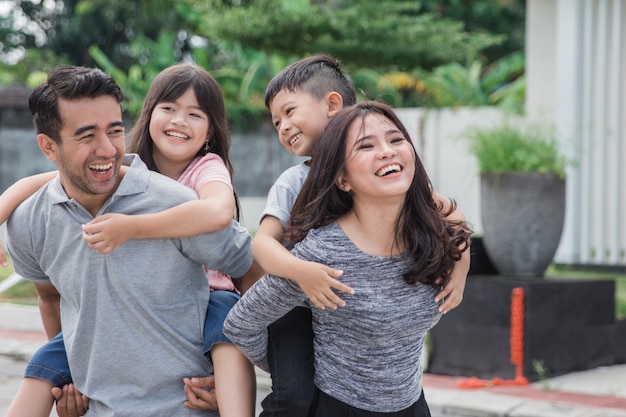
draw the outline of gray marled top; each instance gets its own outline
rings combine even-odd
[[[315,385],[329,395],[357,408],[378,412],[389,412],[403,410],[418,400],[422,387],[422,368],[421,355],[426,332],[438,322],[440,314],[434,301],[437,291],[433,288],[422,284],[408,285],[401,276],[411,261],[406,257],[382,257],[369,255],[356,248],[336,222],[322,228],[312,230],[304,240],[296,245],[292,252],[299,258],[319,262],[345,272],[340,279],[355,290],[353,295],[341,294],[347,305],[336,310],[322,310],[312,306],[315,355]],[[252,287],[232,309],[224,324],[224,333],[256,364],[267,371],[267,326],[307,298],[294,281],[266,275]]]

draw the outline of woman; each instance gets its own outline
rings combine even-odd
[[[446,284],[454,264],[469,247],[470,228],[463,222],[444,220],[445,216],[455,209],[456,203],[442,210],[433,199],[432,186],[405,128],[389,106],[375,102],[364,102],[340,111],[328,125],[318,143],[317,156],[292,212],[289,235],[296,244],[292,252],[300,258],[324,264],[344,272],[340,280],[354,289],[354,295],[342,294],[346,304],[337,310],[312,308],[314,333],[316,398],[309,414],[313,416],[431,416],[422,392],[422,370],[421,353],[426,333],[441,318],[437,306],[432,302],[440,287]],[[267,326],[307,298],[296,283],[267,274],[245,294],[227,316],[223,332],[256,364],[267,371]]]

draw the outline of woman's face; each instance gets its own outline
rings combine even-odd
[[[161,102],[156,105],[152,112],[149,129],[154,146],[154,158],[157,165],[161,162],[189,163],[197,154],[208,138],[210,123],[208,115],[201,109],[193,89],[190,87],[186,92],[173,102]]]
[[[346,166],[345,171],[340,177],[338,181],[340,188],[351,193],[355,203],[359,200],[368,199],[390,199],[397,198],[403,201],[415,175],[415,152],[413,146],[393,122],[381,114],[369,112],[364,118],[355,119],[348,129],[346,141]]]

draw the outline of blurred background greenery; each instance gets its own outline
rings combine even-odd
[[[525,0],[421,0],[175,0],[0,0],[0,85],[21,84],[32,87],[40,82],[50,67],[60,63],[100,67],[116,78],[126,95],[125,109],[131,119],[137,113],[152,78],[164,68],[181,60],[192,61],[209,70],[219,82],[224,92],[234,130],[250,130],[267,116],[263,101],[264,89],[271,77],[290,62],[310,54],[325,52],[337,57],[351,76],[363,97],[381,99],[396,107],[445,107],[495,105],[517,113],[523,111],[525,85],[524,56]]]

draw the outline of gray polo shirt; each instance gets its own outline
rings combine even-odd
[[[91,398],[89,415],[106,416],[181,416],[208,415],[184,407],[183,377],[207,375],[213,370],[203,356],[203,326],[209,298],[209,288],[202,264],[235,277],[243,275],[252,264],[250,234],[235,222],[221,231],[182,239],[154,239],[130,240],[104,256],[89,248],[82,238],[81,225],[92,220],[92,216],[74,200],[67,198],[58,177],[17,208],[7,223],[7,246],[16,270],[20,275],[37,282],[54,284],[61,295],[61,319],[71,372],[78,389]],[[136,155],[126,155],[124,163],[131,166],[113,196],[105,202],[99,214],[110,213],[140,214],[160,211],[197,197],[192,190],[147,168]]]

